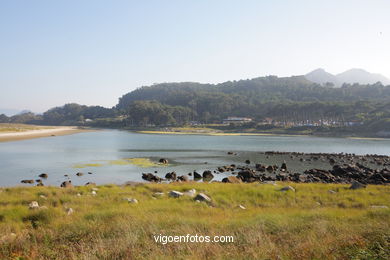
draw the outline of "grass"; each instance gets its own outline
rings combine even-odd
[[[101,167],[104,165],[100,163],[87,163],[85,164],[76,164],[71,167],[74,168],[80,168],[95,167]]]
[[[390,208],[372,208],[373,205],[390,207],[390,186],[370,186],[361,190],[348,190],[346,185],[330,184],[301,184],[281,183],[277,186],[266,184],[177,183],[179,184],[142,184],[131,186],[121,186],[111,185],[99,186],[95,197],[91,193],[91,187],[77,187],[70,189],[63,189],[55,187],[6,188],[0,189],[0,259],[390,259]],[[234,243],[170,243],[163,245],[154,241],[153,235],[229,235],[234,237]],[[212,203],[198,203],[186,196],[177,199],[169,198],[166,194],[171,190],[185,191],[193,188],[212,197]],[[47,209],[29,210],[27,205],[34,200]],[[278,190],[285,185],[292,185],[297,191],[282,192]],[[128,203],[124,198],[135,198],[140,202],[136,204]],[[165,196],[157,197],[152,195],[157,192],[164,192]],[[69,207],[75,210],[73,214],[67,215],[66,211]],[[245,211],[237,206],[245,206]],[[337,193],[329,193],[332,189]]]
[[[117,160],[113,160],[109,161],[109,164],[114,165],[134,165],[140,167],[147,168],[151,167],[162,166],[162,164],[155,162],[152,161],[148,158],[125,158],[123,159]]]
[[[0,132],[6,133],[11,132],[9,133],[16,132],[23,132],[32,130],[49,129],[54,128],[52,127],[45,126],[41,126],[22,124],[18,124],[4,123],[0,123]]]

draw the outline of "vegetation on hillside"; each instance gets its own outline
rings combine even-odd
[[[51,125],[88,125],[106,127],[125,127],[178,126],[193,123],[202,124],[221,123],[223,119],[232,116],[252,118],[255,123],[247,128],[264,128],[265,122],[272,126],[286,128],[308,126],[316,126],[315,132],[333,132],[335,127],[339,131],[377,134],[390,135],[390,86],[384,86],[379,83],[368,85],[352,84],[345,84],[340,88],[312,83],[302,76],[283,78],[269,76],[249,80],[231,81],[219,84],[181,83],[165,83],[137,89],[121,97],[116,107],[110,109],[97,106],[84,106],[76,104],[69,104],[51,109],[41,115],[27,113],[10,117],[0,114],[0,122],[7,123],[27,123]],[[343,128],[362,124],[362,127]]]

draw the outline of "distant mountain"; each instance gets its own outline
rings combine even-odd
[[[305,75],[306,79],[319,84],[324,84],[328,82],[333,83],[336,87],[340,86],[344,83],[348,83],[352,84],[356,83],[363,84],[373,84],[377,82],[380,82],[385,85],[390,85],[390,80],[380,74],[376,74],[368,72],[362,69],[352,69],[336,75],[327,72],[323,69],[317,69]]]
[[[352,69],[336,75],[337,79],[342,82],[349,83],[354,84],[352,83],[369,84],[373,84],[379,81],[383,84],[385,85],[389,85],[390,84],[390,80],[380,74],[376,74],[368,72],[362,69]]]
[[[10,109],[4,108],[0,108],[0,114],[4,114],[8,116],[12,116],[20,113],[21,111],[22,110]]]
[[[336,76],[332,74],[325,71],[324,69],[320,68],[319,68],[305,75],[306,79],[319,84],[323,84],[329,82],[333,83],[335,85],[341,85],[339,81]]]

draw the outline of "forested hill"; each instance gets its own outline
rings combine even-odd
[[[179,83],[164,83],[140,88],[122,96],[116,106],[110,109],[96,106],[90,107],[74,104],[69,104],[49,110],[41,115],[29,113],[8,117],[0,114],[0,122],[28,123],[58,125],[88,125],[112,127],[145,126],[163,126],[184,125],[191,122],[208,124],[221,123],[223,119],[234,116],[239,117],[248,117],[254,120],[252,125],[260,124],[262,128],[266,121],[274,126],[282,127],[316,126],[341,127],[351,124],[362,126],[361,129],[371,132],[385,132],[390,134],[390,86],[384,86],[380,83],[368,85],[356,84],[344,84],[340,87],[334,87],[330,82],[322,85],[309,81],[303,76],[280,78],[273,76],[266,76],[252,79],[226,82],[218,84],[204,84],[187,82]]]
[[[125,109],[133,102],[139,100],[154,100],[168,105],[193,107],[196,105],[205,105],[211,102],[215,102],[224,103],[229,102],[233,105],[253,105],[261,103],[289,102],[315,102],[319,101],[330,102],[351,102],[363,100],[378,101],[390,101],[390,86],[386,87],[379,83],[370,85],[349,84],[345,84],[340,88],[333,88],[331,84],[325,85],[319,85],[308,80],[303,76],[299,76],[283,78],[279,78],[275,76],[268,76],[251,79],[235,81],[230,81],[218,84],[205,84],[185,82],[183,83],[166,83],[158,84],[148,87],[143,87],[126,94],[120,98],[117,107],[119,109]]]
[[[155,122],[146,115],[161,110],[177,111],[175,115],[182,115],[178,118],[170,114],[165,118],[171,118],[170,122],[198,121],[204,123],[218,123],[223,119],[230,116],[250,117],[258,121],[269,118],[279,121],[286,121],[303,122],[319,120],[324,120],[341,122],[353,120],[370,122],[390,118],[388,107],[390,103],[390,86],[384,86],[379,83],[370,85],[348,84],[343,84],[341,88],[336,88],[329,84],[320,85],[312,82],[301,76],[282,78],[274,76],[268,76],[245,80],[224,82],[220,84],[178,83],[165,83],[137,89],[121,97],[116,108],[121,111],[125,111],[132,118],[132,122],[144,124]]]

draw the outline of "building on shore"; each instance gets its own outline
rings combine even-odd
[[[243,124],[247,123],[252,122],[252,119],[251,118],[243,117],[229,117],[223,120],[223,124]]]

